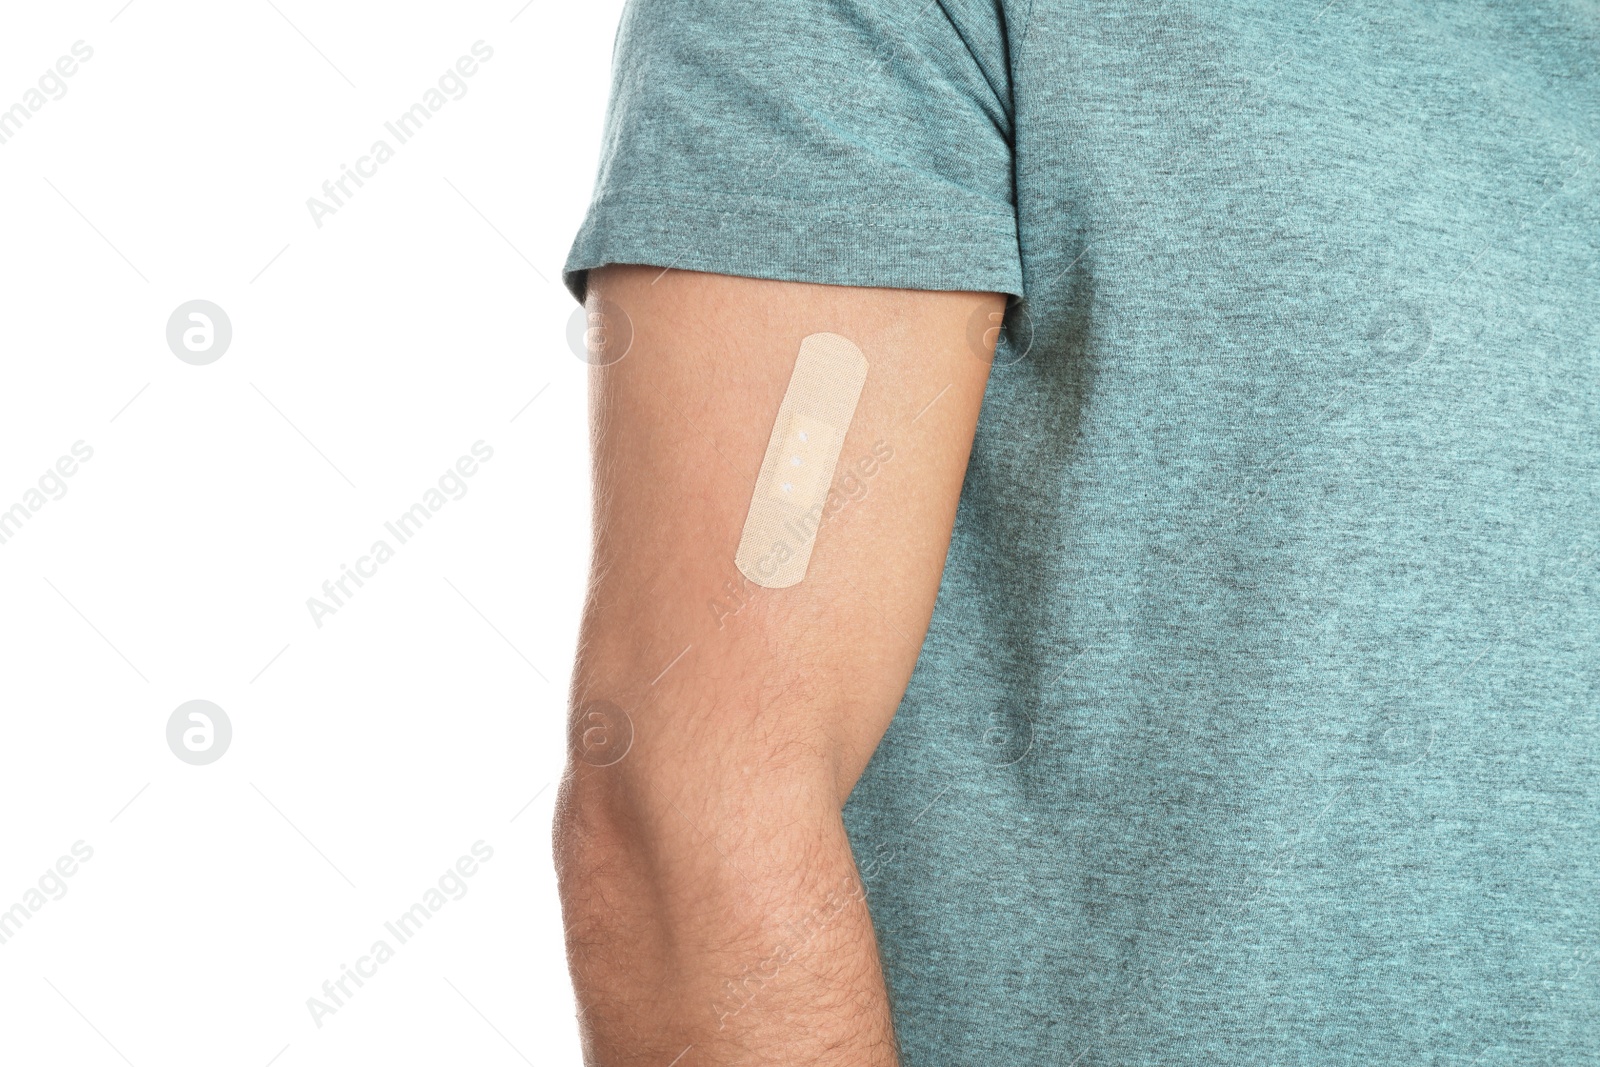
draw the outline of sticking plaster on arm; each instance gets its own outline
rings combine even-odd
[[[775,420],[735,558],[737,569],[754,583],[769,588],[787,588],[800,582],[806,573],[839,457],[865,381],[869,364],[860,349],[847,338],[831,333],[816,333],[803,338],[795,367]]]

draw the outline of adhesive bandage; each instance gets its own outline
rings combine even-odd
[[[865,381],[868,363],[858,346],[838,334],[816,333],[804,338],[769,440],[735,559],[736,567],[753,582],[767,588],[785,588],[799,583],[806,573],[839,456]]]

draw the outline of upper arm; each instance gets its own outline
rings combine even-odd
[[[625,356],[591,371],[595,537],[592,580],[574,686],[575,744],[582,753],[590,701],[621,709],[628,747],[625,778],[644,783],[687,776],[735,795],[750,775],[781,772],[842,804],[881,738],[909,680],[934,604],[986,379],[989,351],[1004,298],[989,294],[843,287],[749,279],[648,267],[614,266],[592,272],[587,298],[613,335],[632,330]],[[741,575],[733,562],[768,442],[803,338],[824,331],[850,338],[867,358],[866,381],[843,444],[806,576],[789,588],[761,588]],[[572,764],[579,775],[592,772],[581,757]]]

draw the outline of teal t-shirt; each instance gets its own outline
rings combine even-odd
[[[879,935],[907,1066],[1591,1065],[1600,1062],[1600,7],[1588,0],[1448,4],[1405,0],[1131,0],[633,0],[618,37],[614,89],[596,197],[567,265],[574,292],[587,268],[611,261],[846,285],[1001,291],[1017,296],[988,388],[931,631],[903,704],[844,812]]]

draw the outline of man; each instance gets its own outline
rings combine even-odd
[[[555,827],[570,958],[587,1055],[593,1064],[1229,1065],[1591,1064],[1600,1042],[1600,594],[1595,552],[1600,534],[1600,11],[1580,0],[1458,5],[1362,0],[1104,3],[1087,0],[634,0],[623,17],[600,181],[567,271],[594,324],[594,571],[575,678],[573,754]],[[734,558],[773,487],[769,449],[814,334],[836,334],[860,350],[867,370],[798,583],[769,587]]]

